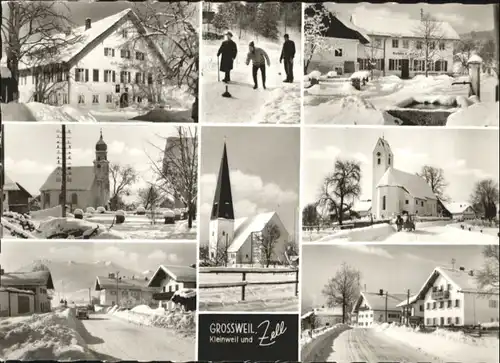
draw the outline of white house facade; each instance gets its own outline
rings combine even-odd
[[[464,202],[452,202],[447,204],[446,202],[445,207],[451,215],[453,220],[472,220],[476,218],[476,214],[470,203]]]
[[[401,310],[401,324],[412,324],[419,325],[423,323],[424,317],[425,308],[425,304],[423,300],[418,298],[418,295],[414,295],[404,300],[397,305]]]
[[[316,327],[328,326],[332,326],[337,324],[341,324],[343,321],[343,313],[341,307],[332,307],[330,308],[316,308],[312,311],[315,317],[315,321]],[[348,320],[348,316],[346,316],[346,323]],[[347,311],[345,315],[348,315]]]
[[[124,278],[117,276],[114,274],[110,274],[107,276],[97,276],[94,289],[99,293],[99,299],[100,305],[107,306],[119,305],[130,308],[142,304],[150,305],[153,301],[153,292],[156,290],[147,287],[148,280],[137,278]]]
[[[19,101],[24,103],[33,101],[59,105],[68,104],[91,108],[114,108],[118,106],[125,107],[133,103],[158,102],[161,95],[161,87],[165,66],[162,52],[150,41],[144,40],[139,34],[145,32],[138,17],[130,8],[121,12],[99,20],[94,23],[88,17],[83,26],[70,30],[65,34],[58,35],[68,43],[53,56],[43,62],[31,60],[31,64],[20,65],[19,91],[20,95]]]
[[[387,322],[388,323],[399,322],[401,318],[401,309],[397,306],[405,298],[405,294],[387,294],[383,292],[378,293],[366,292],[362,292],[354,304],[352,312],[352,323],[354,323],[361,327],[370,327],[374,324]]]
[[[425,308],[424,315],[424,324],[427,326],[468,326],[499,321],[499,297],[498,293],[491,293],[479,290],[477,286],[473,271],[466,271],[462,268],[456,269],[437,267],[433,271],[421,289],[418,294],[418,298],[423,300]]]
[[[175,303],[171,301],[171,299],[175,292],[185,289],[196,289],[196,269],[192,267],[188,266],[160,265],[153,276],[148,283],[148,287],[153,289],[156,291],[153,295],[154,300],[158,302],[158,306],[166,309],[167,310],[171,310],[175,307]]]

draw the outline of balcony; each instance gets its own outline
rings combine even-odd
[[[431,294],[431,298],[434,300],[444,300],[449,298],[450,294],[450,292],[446,290],[440,291],[442,290],[437,290],[439,291],[433,291]]]
[[[170,300],[175,292],[160,292],[158,293],[153,293],[153,299],[159,301],[165,301]]]

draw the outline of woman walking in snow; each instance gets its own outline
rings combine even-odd
[[[254,83],[254,89],[258,88],[257,74],[259,69],[261,71],[262,81],[262,85],[265,90],[266,88],[265,84],[266,82],[266,62],[268,67],[270,66],[270,61],[269,57],[266,52],[262,49],[255,46],[253,40],[249,45],[249,51],[247,55],[246,64],[247,66],[252,60],[252,72]]]

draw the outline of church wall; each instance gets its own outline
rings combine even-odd
[[[67,204],[72,206],[72,210],[78,208],[85,209],[86,207],[93,206],[91,203],[91,195],[90,191],[74,191],[70,189],[67,192]],[[52,190],[50,191],[45,191],[41,193],[41,208],[44,209],[52,208],[61,204],[59,202],[60,190]],[[72,196],[73,192],[77,194],[77,204],[72,204]],[[50,196],[49,204],[47,206],[46,195],[49,194]]]
[[[378,219],[382,219],[391,218],[398,214],[402,211],[404,203],[404,192],[401,188],[393,187],[378,187],[378,210],[376,216]],[[383,199],[384,195],[386,197],[385,208],[384,210]]]
[[[234,221],[220,218],[216,220],[210,220],[209,225],[209,250],[210,258],[215,258],[217,247],[219,243],[224,243],[228,242],[228,246],[233,241],[234,237]]]

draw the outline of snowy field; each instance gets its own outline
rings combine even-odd
[[[5,121],[30,121],[83,122],[97,122],[97,119],[90,113],[76,108],[69,105],[57,106],[53,106],[41,103],[33,102],[24,104],[22,103],[12,103],[3,104],[2,102],[1,107],[2,119]]]
[[[497,81],[494,76],[483,75],[481,85],[481,103],[474,103],[478,100],[474,97],[468,98],[469,85],[452,85],[453,82],[461,82],[469,80],[467,76],[454,78],[447,75],[429,76],[418,75],[408,80],[403,80],[394,75],[372,79],[359,91],[352,86],[349,78],[329,78],[323,75],[319,76],[317,72],[312,72],[305,77],[304,104],[304,114],[305,122],[311,124],[344,124],[359,125],[363,124],[378,125],[400,125],[404,122],[385,111],[390,109],[398,110],[400,105],[410,100],[418,102],[430,102],[439,101],[446,111],[452,112],[446,121],[446,126],[498,126],[498,102],[495,102],[495,88]],[[311,79],[316,79],[320,82],[311,86]],[[437,111],[429,108],[428,112]]]
[[[71,214],[67,217],[60,217],[60,206],[49,210],[33,212],[33,217],[27,217],[16,213],[6,212],[2,218],[2,234],[6,238],[49,239],[84,238],[91,233],[90,239],[142,239],[153,240],[162,239],[191,240],[196,239],[197,231],[197,222],[193,220],[193,228],[188,228],[188,220],[176,220],[174,224],[164,224],[164,220],[157,217],[154,224],[149,216],[133,215],[126,215],[124,224],[114,224],[115,215],[111,213],[101,214],[85,214],[84,219],[76,219]],[[26,223],[30,224],[35,230],[23,228]]]
[[[272,285],[256,285],[246,286],[245,291],[245,301],[241,301],[241,287],[216,288],[205,289],[203,288],[199,289],[199,310],[204,311],[287,311],[294,312],[298,311],[299,305],[298,297],[295,294],[295,284]],[[242,281],[242,277],[241,273],[228,274],[199,273],[199,284],[210,283],[221,283],[238,282]],[[284,273],[273,274],[269,273],[263,274],[255,274],[247,273],[246,280],[250,282],[271,281],[291,281],[295,280],[295,273],[286,274]]]
[[[253,37],[249,34],[242,36],[242,39],[233,38],[238,48],[238,54],[231,72],[231,82],[228,86],[228,90],[233,98],[223,98],[221,94],[225,91],[226,83],[218,82],[217,73],[217,53],[222,41],[212,41],[204,40],[203,44],[202,71],[202,90],[203,94],[202,111],[204,119],[208,122],[249,123],[300,123],[301,96],[300,91],[302,75],[302,62],[300,57],[301,51],[300,46],[301,42],[300,34],[290,32],[290,39],[294,41],[296,46],[296,56],[294,60],[294,84],[282,83],[286,77],[283,64],[279,63],[282,44],[280,35],[280,41],[274,42],[258,37]],[[245,64],[249,43],[252,39],[257,46],[265,50],[269,56],[271,65],[266,68],[266,91],[262,87],[260,70],[258,74],[259,89],[253,90],[252,66]],[[221,72],[220,77],[224,78],[224,73]]]

